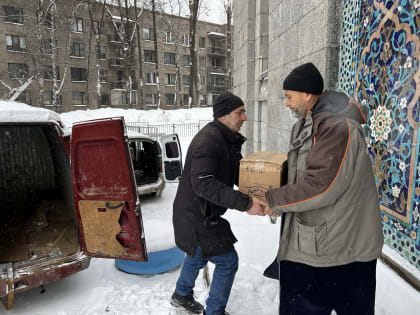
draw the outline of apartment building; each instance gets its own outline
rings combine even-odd
[[[56,7],[39,7],[39,0],[1,0],[0,39],[0,97],[5,100],[20,94],[16,99],[34,106],[45,107],[60,112],[86,108],[115,107],[145,109],[152,109],[156,108],[169,109],[211,105],[216,97],[227,88],[229,80],[227,73],[227,45],[226,26],[201,21],[197,23],[196,40],[197,62],[199,76],[200,97],[199,104],[190,105],[190,96],[189,92],[191,59],[190,50],[189,22],[188,18],[165,14],[156,14],[156,39],[154,35],[152,13],[146,10],[138,11],[138,29],[134,28],[136,16],[133,8],[121,10],[115,6],[109,6],[106,10],[99,2],[92,8],[80,1],[56,0]],[[159,66],[159,78],[156,69],[156,60]]]

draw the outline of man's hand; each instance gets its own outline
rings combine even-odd
[[[271,217],[279,217],[279,215],[273,212],[270,208],[267,202],[262,200],[261,201],[261,202],[264,208],[264,212],[265,214],[270,216]]]
[[[256,215],[263,216],[265,215],[263,201],[257,198],[253,197],[252,198],[252,205],[250,209],[246,212],[250,215]]]

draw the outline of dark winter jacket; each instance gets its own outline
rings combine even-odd
[[[307,119],[298,121],[293,128],[288,156],[288,184],[266,193],[267,203],[276,213],[282,214],[283,228],[281,233],[278,259],[298,262],[317,267],[324,267],[342,265],[357,261],[364,262],[376,259],[380,254],[383,244],[383,238],[378,197],[372,166],[360,124],[367,122],[359,106],[350,102],[343,93],[331,92],[324,92]]]
[[[239,162],[242,157],[241,153],[241,146],[246,139],[240,134],[233,132],[216,119],[203,128],[193,139],[189,147],[186,158],[184,171],[179,184],[173,207],[173,222],[176,244],[189,255],[193,255],[196,247],[200,247],[204,257],[219,255],[232,251],[236,239],[232,232],[228,221],[220,217],[225,213],[227,208],[237,209],[241,211],[246,211],[249,203],[249,196],[233,189],[233,184],[238,184],[239,170]]]

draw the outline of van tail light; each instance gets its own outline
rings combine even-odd
[[[159,169],[160,173],[163,173],[163,164],[161,156],[159,159]]]
[[[130,246],[130,236],[128,230],[128,217],[126,213],[123,208],[123,212],[122,210],[119,220],[119,223],[121,227],[121,231],[117,234],[116,238],[119,243],[125,248],[129,248]]]

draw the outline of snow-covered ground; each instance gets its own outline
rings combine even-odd
[[[179,269],[167,273],[146,277],[124,273],[115,268],[113,259],[92,259],[90,268],[46,286],[45,292],[40,289],[35,289],[16,295],[14,308],[9,311],[1,310],[0,313],[15,314],[49,314],[59,315],[82,314],[148,314],[153,315],[166,314],[177,314],[170,306],[169,299],[173,291],[179,273]],[[268,314],[278,314],[278,282],[261,276],[264,268],[273,261],[278,245],[279,223],[271,224],[267,217],[255,217],[230,209],[225,216],[231,223],[234,233],[239,241],[236,245],[240,263],[227,309],[232,314],[249,314],[253,315]],[[376,315],[395,315],[418,314],[420,302],[420,294],[380,261],[377,268]],[[188,120],[210,120],[212,112],[208,107],[203,109],[168,111],[143,111],[108,109],[93,111],[78,111],[60,115],[66,124],[70,124],[76,121],[115,116],[125,116],[126,121],[173,122],[180,122]],[[143,220],[147,242],[149,234],[155,236],[158,228],[162,238],[172,234],[172,204],[177,188],[177,184],[168,184],[160,197],[142,199]],[[200,273],[195,290],[197,299],[204,304],[208,291]],[[185,153],[191,138],[181,138],[182,148]]]

